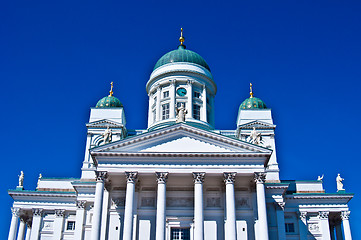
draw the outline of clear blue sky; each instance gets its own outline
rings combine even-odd
[[[2,177],[0,200],[3,204],[0,210],[0,236],[6,236],[9,228],[11,199],[6,190],[15,188],[20,170],[25,172],[25,189],[34,189],[39,172],[45,177],[80,177],[80,169],[85,147],[86,133],[85,125],[89,116],[89,108],[94,106],[99,99],[108,94],[110,81],[114,81],[114,91],[125,107],[128,129],[145,129],[147,121],[147,97],[145,86],[154,65],[163,54],[177,47],[180,27],[184,28],[187,48],[202,55],[210,67],[219,89],[215,99],[216,129],[235,129],[236,116],[240,103],[249,96],[249,82],[253,83],[255,96],[261,98],[272,109],[275,122],[277,147],[282,179],[315,180],[318,175],[325,174],[324,185],[327,192],[336,192],[335,178],[338,172],[345,178],[344,185],[347,191],[357,193],[350,203],[351,213],[350,220],[354,239],[361,238],[361,206],[359,181],[360,150],[361,84],[361,1],[246,1],[163,1],[0,1],[0,53],[1,147]]]

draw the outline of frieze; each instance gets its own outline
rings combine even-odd
[[[193,197],[167,197],[166,202],[166,206],[169,207],[193,207],[194,204]]]
[[[206,204],[207,207],[221,207],[221,201],[220,197],[207,197]]]
[[[249,200],[250,199],[246,197],[242,197],[240,198],[236,198],[236,203],[235,201],[236,208],[250,208]]]
[[[155,207],[155,198],[153,197],[142,197],[141,202],[141,207]]]

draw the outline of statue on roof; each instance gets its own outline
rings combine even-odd
[[[40,173],[38,178],[36,190],[37,188],[38,190],[40,182],[42,178],[42,174]]]
[[[345,180],[340,176],[339,172],[336,178],[337,187],[337,191],[344,191],[345,189],[344,190],[342,181]]]
[[[324,177],[324,174],[321,175],[323,176],[318,176],[317,180],[320,181],[322,181]]]
[[[248,142],[253,143],[251,144],[261,145],[263,142],[261,133],[258,133],[255,128],[254,126],[253,129],[251,132],[250,136],[248,138]]]
[[[180,107],[176,108],[176,112],[177,114],[176,119],[176,123],[185,122],[185,117],[188,112],[185,108],[184,105],[184,103],[181,103]]]
[[[24,175],[23,171],[22,170],[20,175],[18,175],[19,179],[19,182],[18,187],[23,187]]]
[[[112,141],[112,131],[109,127],[108,125],[107,128],[102,135],[103,137],[103,142],[104,144],[109,143]]]

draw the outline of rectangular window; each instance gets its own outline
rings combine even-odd
[[[163,91],[163,98],[168,98],[169,96],[169,91],[165,91],[164,93]]]
[[[162,107],[162,120],[168,119],[169,117],[169,103],[165,103],[167,104],[163,104]]]
[[[71,231],[75,230],[75,221],[68,221],[67,224],[66,230],[70,230]]]
[[[180,108],[182,104],[183,104],[183,105],[186,110],[186,103],[184,102],[177,102],[177,108]]]
[[[294,233],[295,231],[294,227],[294,223],[285,223],[285,229],[286,233]]]
[[[196,104],[194,104],[193,107],[193,118],[199,120],[200,120],[200,106]]]
[[[171,228],[171,240],[190,240],[190,229],[188,228]]]
[[[200,92],[195,91],[194,94],[195,99],[196,98],[200,98],[201,95]]]

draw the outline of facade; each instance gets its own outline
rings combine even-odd
[[[200,55],[185,48],[182,35],[178,49],[165,54],[157,63],[145,87],[149,97],[148,128],[143,130],[131,130],[126,128],[126,121],[123,105],[113,94],[113,86],[109,95],[103,98],[91,109],[83,164],[80,178],[60,179],[39,177],[37,188],[33,190],[23,190],[23,175],[20,174],[18,188],[7,191],[13,199],[12,216],[8,239],[31,240],[63,239],[90,240],[213,240],[220,239],[235,240],[338,239],[351,240],[348,203],[354,195],[345,192],[342,187],[342,177],[338,179],[338,193],[325,193],[321,179],[313,181],[280,180],[275,143],[275,127],[271,112],[262,100],[253,96],[252,85],[249,97],[240,106],[235,130],[218,130],[214,128],[214,100],[217,88],[208,65]]]

